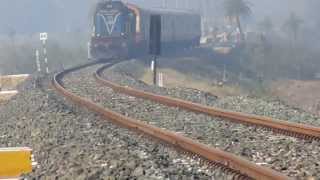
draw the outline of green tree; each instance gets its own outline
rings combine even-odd
[[[240,18],[243,17],[250,16],[252,13],[250,6],[251,5],[248,1],[242,0],[225,0],[224,2],[224,6],[225,12],[228,17],[235,18],[237,25],[238,28],[240,32],[241,40],[244,41],[244,36]]]
[[[292,12],[287,20],[285,21],[284,26],[285,30],[288,32],[291,37],[292,41],[292,43],[296,43],[296,42],[298,38],[298,33],[301,28],[301,26],[303,22],[303,20],[294,13]]]

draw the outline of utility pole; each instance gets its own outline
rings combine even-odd
[[[167,8],[167,0],[162,0],[162,8]]]
[[[185,0],[185,5],[186,9],[190,9],[189,0]]]
[[[204,0],[200,0],[199,5],[199,10],[201,17],[201,28],[202,36],[206,35],[205,34],[205,26],[207,19],[206,21],[207,16],[206,18],[206,12],[204,4],[204,2],[203,2]]]
[[[0,93],[2,90],[2,73],[0,71]]]
[[[199,4],[200,4],[199,10],[201,15],[202,15],[202,33],[205,34],[208,30],[209,24],[208,26],[209,22],[210,17],[209,19],[210,13],[209,14],[210,10],[211,4],[210,2],[212,1],[206,0],[201,0]]]

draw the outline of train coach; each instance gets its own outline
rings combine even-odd
[[[148,53],[148,49],[150,29],[150,21],[151,15],[161,15],[161,40],[163,49],[170,49],[184,47],[190,47],[199,45],[201,34],[201,19],[199,14],[178,10],[158,9],[142,8],[135,5],[126,3],[119,1],[104,1],[97,4],[94,16],[93,31],[91,40],[90,51],[93,58],[98,59],[104,59],[111,56],[124,58],[142,55]]]

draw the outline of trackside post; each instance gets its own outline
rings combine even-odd
[[[47,49],[46,42],[48,38],[48,33],[40,33],[40,39],[42,42],[43,49],[44,61],[45,65],[46,73],[49,74],[48,59],[47,54]]]
[[[150,38],[149,45],[149,53],[154,56],[153,57],[152,63],[153,65],[153,84],[156,85],[157,85],[157,55],[158,57],[161,53],[161,16],[159,15],[151,15],[150,22],[150,35],[149,40]]]

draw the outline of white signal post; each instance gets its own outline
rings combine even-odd
[[[40,40],[42,41],[43,49],[44,61],[45,65],[46,73],[49,74],[48,59],[47,54],[46,42],[48,38],[48,33],[44,32],[45,33],[40,33]]]
[[[41,68],[40,59],[40,55],[39,50],[36,50],[36,61],[37,71],[40,72],[41,72]]]

